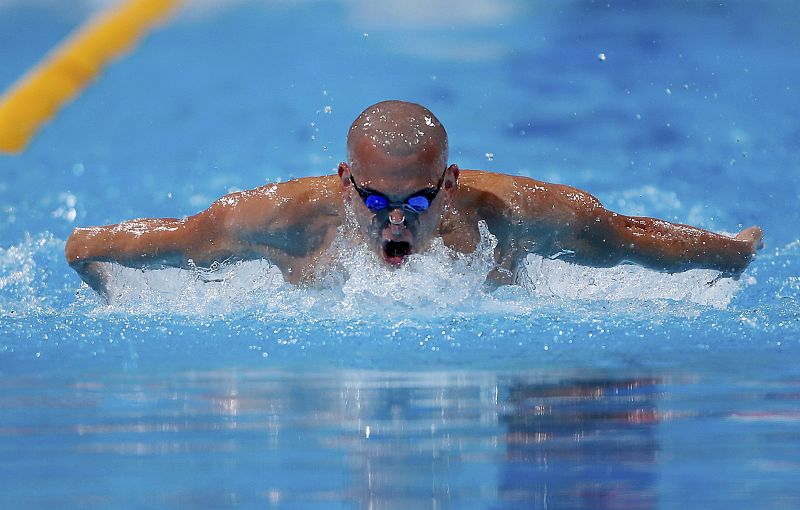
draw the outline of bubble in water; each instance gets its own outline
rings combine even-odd
[[[55,218],[61,218],[69,222],[74,222],[77,216],[77,209],[76,211],[77,200],[76,196],[68,192],[59,193],[58,199],[61,204],[56,210],[52,211],[51,216]]]

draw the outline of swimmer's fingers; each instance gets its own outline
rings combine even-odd
[[[763,232],[761,228],[757,226],[752,226],[744,229],[735,236],[736,240],[747,242],[747,251],[738,251],[741,258],[741,264],[736,264],[733,269],[729,270],[723,271],[707,285],[712,286],[718,281],[723,278],[730,278],[737,280],[755,257],[757,251],[763,249],[764,245],[763,240]]]
[[[751,250],[751,254],[755,254],[759,250],[763,249],[764,245],[763,240],[763,232],[761,228],[757,226],[751,226],[742,230],[736,235],[736,239],[747,241],[750,245]]]

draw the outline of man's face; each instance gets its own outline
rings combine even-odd
[[[349,200],[361,233],[369,246],[387,263],[394,266],[400,266],[410,254],[426,251],[435,237],[446,205],[451,201],[455,190],[456,177],[451,169],[446,170],[441,158],[434,154],[425,154],[402,157],[391,156],[371,146],[357,148],[353,156],[351,166],[344,165],[340,167],[340,174],[345,191],[345,200]]]

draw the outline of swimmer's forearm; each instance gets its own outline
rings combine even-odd
[[[172,219],[142,219],[108,226],[75,229],[66,244],[65,253],[68,262],[74,267],[92,262],[112,262],[135,268],[147,268],[160,266],[181,264],[181,239],[178,233],[181,221]]]
[[[533,232],[530,251],[590,266],[609,267],[626,261],[635,263],[660,271],[675,272],[698,268],[712,269],[728,273],[738,273],[745,269],[754,257],[756,251],[761,248],[761,230],[757,227],[747,228],[734,237],[718,234],[701,229],[651,218],[626,216],[605,209],[596,198],[582,191],[565,186],[548,184],[517,178],[516,191],[510,194],[521,213],[523,229],[522,239]]]
[[[758,239],[741,239],[718,234],[690,226],[672,223],[651,218],[631,217],[610,213],[607,217],[612,229],[606,243],[610,244],[609,249],[615,257],[661,271],[675,272],[698,268],[712,269],[728,273],[738,273],[744,270],[753,258],[760,241],[760,230],[758,230]]]
[[[137,269],[155,269],[167,267],[189,268],[210,266],[214,262],[234,258],[236,254],[224,237],[214,221],[209,221],[205,212],[184,220],[172,219],[139,219],[108,226],[75,229],[66,244],[65,253],[68,263],[80,273],[80,268],[92,262],[110,262]]]

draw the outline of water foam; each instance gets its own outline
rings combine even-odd
[[[456,309],[480,309],[481,301],[487,297],[484,287],[486,276],[493,266],[493,254],[497,241],[482,221],[479,225],[481,239],[476,250],[470,254],[459,253],[445,246],[440,238],[435,240],[430,250],[425,253],[411,255],[401,268],[391,268],[380,262],[377,256],[364,245],[355,245],[344,251],[340,261],[348,277],[341,287],[343,298],[341,302],[341,313],[357,314],[359,310],[375,308],[376,304],[388,314],[403,313],[412,310],[419,312],[426,311],[438,315]]]
[[[64,292],[64,288],[57,283],[58,278],[50,269],[56,261],[63,261],[64,242],[47,233],[36,236],[26,235],[21,243],[5,248],[0,248],[0,315],[7,317],[21,317],[33,314],[52,312],[58,299]]]
[[[625,264],[610,268],[599,268],[579,266],[558,260],[553,260],[529,254],[526,264],[528,278],[523,284],[533,296],[556,296],[567,299],[605,300],[611,301],[630,300],[649,300],[665,299],[690,302],[717,308],[726,308],[743,283],[752,283],[756,280],[748,275],[737,280],[730,278],[719,278],[719,271],[698,269],[672,274],[658,273],[636,265]]]

